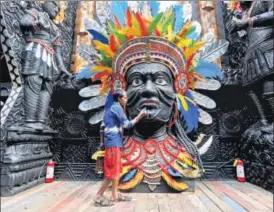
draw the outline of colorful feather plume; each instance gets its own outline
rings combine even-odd
[[[119,184],[118,188],[122,190],[128,190],[133,188],[142,181],[142,180],[144,176],[145,175],[141,172],[143,171],[138,170],[134,177],[130,180],[127,182],[126,182]]]
[[[170,176],[169,175],[168,173],[162,172],[162,176],[163,178],[169,186],[178,191],[183,191],[187,189],[188,189],[188,185],[187,184],[182,182],[178,182]]]

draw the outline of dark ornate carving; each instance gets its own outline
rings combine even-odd
[[[227,51],[226,55],[228,55],[229,65],[230,69],[239,69],[243,68],[243,61],[247,48],[247,44],[245,36],[241,37],[237,34],[233,34],[229,33],[225,23],[230,22],[234,14],[230,11],[229,12],[227,7],[228,7],[226,3],[222,2],[223,19],[225,24],[225,29],[226,38],[229,42],[230,44]],[[233,70],[225,70],[225,74],[227,71],[229,75],[233,73],[230,72],[236,72]]]
[[[53,131],[48,128],[43,131],[37,131],[31,128],[23,128],[25,114],[23,106],[24,98],[29,92],[22,89],[26,85],[32,85],[33,90],[36,84],[32,84],[34,79],[28,84],[28,77],[24,76],[24,85],[22,82],[21,72],[25,73],[36,70],[37,60],[31,61],[31,70],[26,64],[26,59],[33,59],[33,57],[25,54],[26,50],[22,55],[22,49],[26,44],[23,35],[30,41],[35,42],[33,38],[46,43],[47,39],[46,26],[47,16],[42,21],[42,15],[37,23],[41,28],[39,32],[35,32],[22,27],[27,19],[33,17],[28,11],[36,11],[37,14],[46,15],[46,13],[41,13],[43,9],[50,13],[56,9],[50,9],[50,5],[56,3],[52,2],[46,2],[42,8],[40,2],[34,1],[26,2],[10,1],[8,2],[1,2],[1,33],[1,41],[2,47],[10,74],[13,86],[9,97],[1,111],[1,168],[2,172],[1,191],[1,196],[9,196],[25,190],[34,186],[44,181],[45,173],[45,164],[53,155],[50,150],[48,142],[52,144],[54,135]],[[73,35],[74,26],[73,22],[78,2],[67,2],[67,8],[64,21],[60,27],[65,31],[60,35],[65,37],[62,54],[65,54],[66,66],[69,67],[69,59],[72,53],[73,45]],[[32,94],[26,101],[35,101]],[[49,101],[45,102],[41,101],[44,106],[48,107]],[[46,115],[52,115],[52,109],[48,110]],[[40,52],[43,60],[43,48],[48,48],[44,46]],[[34,108],[32,104],[26,111],[28,113],[28,109]],[[57,61],[61,58],[61,54],[58,55]],[[59,152],[57,147],[54,153]],[[50,89],[47,85],[43,88]],[[22,70],[21,63],[24,67]],[[42,70],[41,66],[37,67]],[[28,14],[28,18],[24,19]],[[39,25],[39,21],[41,21],[41,25]],[[31,42],[27,43],[31,46]],[[50,124],[47,120],[46,124]],[[35,45],[33,42],[33,49]]]

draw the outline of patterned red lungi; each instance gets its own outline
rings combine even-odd
[[[121,151],[120,147],[111,147],[105,149],[104,166],[104,177],[107,179],[119,179],[122,172],[121,152]]]

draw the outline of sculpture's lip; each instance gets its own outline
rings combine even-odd
[[[149,106],[156,106],[160,103],[156,100],[145,100],[141,102],[142,107]]]

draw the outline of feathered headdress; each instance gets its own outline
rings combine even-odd
[[[101,85],[92,85],[81,90],[79,94],[83,97],[93,97],[89,100],[85,100],[79,105],[79,109],[83,111],[91,110],[99,107],[108,106],[111,101],[111,92],[118,88],[122,88],[126,89],[126,83],[124,77],[126,72],[130,66],[140,63],[151,62],[161,63],[168,67],[174,77],[174,89],[177,95],[177,103],[180,114],[180,118],[186,122],[187,132],[190,132],[198,127],[198,120],[204,124],[210,124],[212,120],[211,116],[206,112],[198,107],[199,105],[212,110],[216,105],[214,101],[206,96],[195,91],[195,89],[215,90],[219,89],[220,83],[213,77],[221,77],[221,73],[219,67],[212,62],[219,58],[226,50],[228,46],[228,41],[219,40],[209,44],[204,41],[199,39],[201,31],[201,25],[196,21],[192,21],[184,22],[182,15],[182,5],[175,5],[171,7],[165,12],[159,12],[159,2],[148,2],[149,13],[145,16],[138,12],[134,12],[128,7],[126,2],[112,2],[113,21],[108,21],[106,34],[101,33],[99,28],[94,27],[87,30],[92,36],[94,46],[97,51],[97,62],[91,67],[83,68],[77,77],[91,77],[92,81],[101,81]],[[103,107],[102,110],[96,113],[90,120],[90,124],[95,124],[101,121],[103,117]]]

